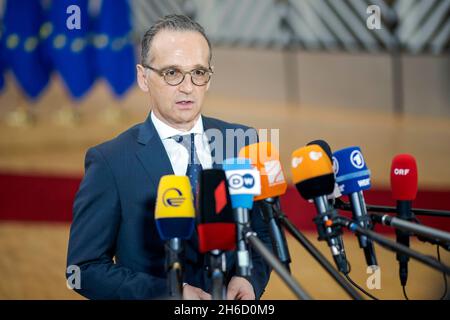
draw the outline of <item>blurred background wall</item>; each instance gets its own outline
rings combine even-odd
[[[139,62],[140,40],[146,29],[161,16],[172,13],[184,13],[199,21],[204,27],[213,44],[214,74],[204,109],[206,115],[265,129],[279,129],[281,161],[290,182],[290,153],[313,139],[325,139],[334,150],[354,145],[361,147],[372,174],[372,189],[365,194],[367,203],[393,205],[389,190],[389,172],[392,156],[401,153],[410,153],[416,157],[419,171],[419,193],[414,206],[449,210],[450,186],[450,0],[423,1],[409,0],[386,1],[382,0],[296,0],[286,1],[264,0],[229,0],[111,1],[103,0],[77,1],[81,14],[81,29],[69,30],[66,24],[71,1],[4,1],[0,2],[2,26],[0,72],[0,299],[76,299],[80,297],[66,288],[64,274],[72,202],[83,174],[84,155],[88,147],[112,138],[132,125],[145,120],[151,107],[135,83],[135,64]],[[345,295],[297,243],[289,237],[294,275],[316,299],[346,299]],[[318,240],[312,221],[314,210],[291,187],[282,199],[283,208],[302,231],[329,257],[328,247]],[[443,275],[413,262],[407,289],[411,298],[438,299],[443,292]],[[371,293],[385,299],[403,299],[394,254],[377,246],[382,274],[382,289]],[[352,277],[363,286],[367,277],[363,256],[354,237],[346,234],[345,242],[352,266]],[[274,274],[263,299],[290,299],[294,297]],[[412,248],[436,256],[436,246],[413,241]],[[450,223],[442,219],[423,219],[424,223],[450,231]],[[368,27],[376,11],[367,10],[373,4],[380,10],[379,27],[372,30]],[[450,262],[448,252],[442,251],[442,260]],[[391,237],[387,229],[379,229]]]

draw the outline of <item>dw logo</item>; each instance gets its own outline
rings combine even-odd
[[[230,176],[229,181],[228,179],[230,188],[237,189],[239,189],[243,187],[247,189],[251,189],[255,184],[255,180],[253,176],[250,174],[246,174],[242,175],[238,174],[233,174],[235,175]]]

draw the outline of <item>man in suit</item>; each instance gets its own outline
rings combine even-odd
[[[73,221],[71,226],[67,262],[68,266],[79,266],[81,273],[81,287],[76,292],[90,299],[143,299],[166,298],[168,291],[165,270],[165,254],[163,241],[159,238],[154,219],[154,210],[158,183],[161,177],[168,174],[185,175],[192,169],[193,156],[202,169],[217,167],[224,158],[224,154],[211,149],[208,132],[219,132],[225,138],[227,131],[255,130],[244,126],[202,116],[201,111],[205,94],[209,87],[211,75],[211,47],[202,27],[187,17],[179,15],[170,15],[161,19],[146,32],[142,42],[141,64],[137,64],[137,81],[141,90],[147,94],[151,111],[146,121],[131,128],[109,141],[89,149],[85,161],[85,175],[82,181],[73,206]],[[253,274],[247,279],[235,275],[236,260],[233,254],[228,255],[227,299],[259,299],[268,281],[271,270],[256,252],[252,252]],[[211,284],[208,275],[205,257],[198,252],[197,236],[195,231],[193,237],[185,245],[183,299],[211,299],[209,291]],[[267,247],[271,248],[268,229],[262,218],[256,203],[252,215],[252,227]],[[190,139],[191,150],[177,139],[181,136]],[[232,156],[236,157],[240,146],[232,148]],[[196,182],[189,173],[192,185]],[[228,145],[234,141],[223,141]]]

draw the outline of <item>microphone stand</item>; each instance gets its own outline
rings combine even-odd
[[[443,264],[433,257],[424,255],[405,246],[384,237],[374,232],[361,227],[350,219],[342,216],[338,216],[333,219],[333,222],[337,224],[345,227],[351,231],[357,234],[361,234],[366,236],[379,244],[389,250],[406,255],[420,262],[448,275],[450,274],[450,267]]]
[[[174,238],[169,240],[166,244],[166,270],[168,274],[168,280],[169,296],[178,300],[182,299],[182,284],[183,272],[181,262],[179,258],[180,255],[183,250],[182,243],[180,238]]]
[[[274,213],[274,206],[277,201],[277,198],[271,198],[267,198],[259,202],[263,216],[264,221],[268,223],[269,227],[270,237],[271,237],[273,250],[280,261],[285,267],[290,274],[291,272],[290,267],[291,259],[284,232],[280,227],[280,221]]]
[[[413,234],[417,236],[421,241],[428,242],[435,244],[440,245],[448,251],[450,248],[450,233],[416,223],[411,222],[384,214],[379,214],[374,213],[370,214],[372,221],[396,228]]]
[[[209,256],[212,284],[212,300],[226,300],[226,292],[224,282],[224,274],[226,270],[226,260],[225,253],[220,250],[214,250],[210,252]]]
[[[238,251],[237,250],[238,260],[238,275],[248,279],[250,277],[252,268],[251,264],[250,253],[247,247],[248,242],[274,270],[300,300],[310,300],[311,298],[300,286],[296,280],[291,275],[273,253],[269,251],[261,240],[257,238],[256,233],[251,230],[250,223],[249,210],[242,208],[235,208],[235,220],[237,223]]]
[[[275,210],[277,217],[282,224],[293,237],[298,241],[329,274],[342,288],[350,297],[356,300],[364,300],[360,294],[348,282],[332,265],[325,257],[309,240],[304,234],[302,234],[286,216],[282,211]]]
[[[442,217],[450,218],[450,212],[442,210],[424,209],[411,208],[411,212],[417,215],[427,216]],[[380,213],[397,213],[397,207],[388,206],[366,205],[367,211],[375,212]],[[335,208],[347,211],[351,211],[351,207],[350,204],[345,202],[340,199],[336,199],[335,204]]]
[[[235,208],[234,213],[235,220],[237,227],[237,259],[238,265],[237,272],[238,276],[247,277],[251,276],[252,263],[250,257],[250,253],[247,247],[243,231],[245,227],[249,225],[249,213],[248,209],[244,208]]]
[[[318,231],[319,237],[318,236],[319,241],[325,240],[330,248],[332,253],[333,258],[339,271],[345,274],[349,274],[349,267],[344,249],[342,237],[342,231],[340,225],[333,225],[332,221],[337,215],[336,211],[328,202],[325,195],[313,199],[319,213],[313,220],[315,223]]]
[[[268,250],[264,244],[256,235],[249,227],[244,228],[244,237],[249,243],[274,270],[299,299],[304,300],[311,300],[311,298],[298,283],[286,269],[284,265]]]

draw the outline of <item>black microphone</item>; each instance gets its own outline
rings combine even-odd
[[[236,226],[232,209],[225,172],[219,169],[207,169],[200,172],[199,182],[197,226],[200,252],[207,255],[209,263],[209,275],[212,280],[212,300],[226,300],[225,281],[226,267],[227,263],[225,253],[225,251],[234,251],[236,247]]]

